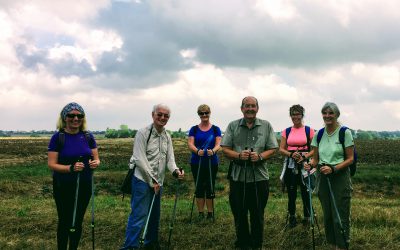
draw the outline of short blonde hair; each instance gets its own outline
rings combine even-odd
[[[207,111],[211,113],[210,107],[206,104],[202,104],[198,107],[197,111],[198,113],[203,111]]]

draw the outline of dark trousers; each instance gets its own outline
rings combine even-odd
[[[303,205],[303,213],[304,217],[310,217],[310,206],[309,195],[307,189],[305,185],[302,181],[301,171],[298,171],[298,174],[294,173],[294,169],[291,169],[287,168],[285,172],[284,181],[287,188],[288,194],[288,211],[290,215],[294,216],[296,211],[297,186],[300,186],[301,194]]]
[[[218,170],[218,165],[213,165],[209,166],[208,159],[207,162],[201,164],[200,169],[200,174],[198,178],[198,183],[196,183],[199,165],[200,164],[191,164],[191,169],[195,183],[196,191],[195,189],[195,194],[196,198],[202,198],[206,197],[207,199],[211,199],[215,197],[215,192],[213,192],[215,189],[215,181]],[[210,169],[211,171],[211,184],[210,181]]]
[[[53,196],[55,200],[58,215],[57,238],[57,242],[58,250],[66,250],[69,242],[69,249],[72,250],[77,249],[78,247],[82,232],[82,224],[85,212],[91,197],[91,183],[87,181],[81,181],[79,185],[79,189],[75,222],[75,232],[69,232],[72,225],[75,197],[76,187],[76,182],[63,182],[53,179]]]
[[[269,191],[269,184],[268,180],[248,183],[245,186],[243,182],[231,181],[230,182],[230,189],[229,200],[234,219],[237,239],[235,245],[238,247],[255,247],[253,248],[261,247],[263,242],[264,218],[264,210],[268,201]],[[248,217],[248,213],[250,213],[250,227],[249,229]],[[243,203],[244,189],[246,188],[244,201]],[[255,183],[257,187],[257,198],[256,196]]]

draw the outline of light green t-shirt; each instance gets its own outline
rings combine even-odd
[[[339,134],[340,126],[330,135],[329,136],[325,128],[325,130],[318,146],[317,137],[319,136],[314,136],[311,145],[318,148],[319,154],[319,164],[323,164],[336,165],[344,161],[345,157],[342,146],[339,140]],[[345,133],[345,137],[344,144],[346,148],[354,145],[353,138],[350,130],[346,128]]]

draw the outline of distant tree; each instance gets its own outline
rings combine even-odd
[[[118,138],[118,131],[114,129],[107,128],[105,133],[105,137],[108,138]]]
[[[131,137],[131,133],[129,127],[128,129],[128,125],[120,125],[120,130],[118,132],[118,138],[127,138]]]
[[[357,139],[370,140],[374,139],[373,138],[373,135],[369,132],[368,131],[358,130],[356,136],[357,134]]]
[[[180,130],[171,132],[171,137],[174,138],[185,138],[187,137],[185,132],[182,132],[181,128],[178,129]]]
[[[133,129],[135,130],[131,130],[131,136],[130,137],[134,138],[136,136],[137,130]]]
[[[0,137],[10,137],[11,135],[12,134],[8,133],[5,131],[0,130]]]

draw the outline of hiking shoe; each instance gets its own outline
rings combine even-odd
[[[297,221],[295,216],[290,215],[289,218],[289,226],[290,228],[294,228],[297,224]]]
[[[203,212],[199,212],[199,213],[196,219],[195,218],[195,222],[200,222],[204,220],[204,213]]]
[[[303,226],[307,226],[311,224],[311,222],[310,217],[304,217],[302,220],[302,222]]]
[[[213,212],[209,212],[208,211],[207,216],[208,221],[209,219],[213,219],[214,217]]]
[[[148,250],[160,250],[161,248],[158,242],[152,242],[148,244],[143,246],[143,249]]]

